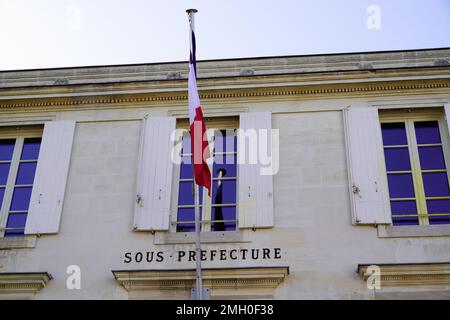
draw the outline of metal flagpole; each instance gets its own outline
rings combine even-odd
[[[196,247],[196,300],[203,300],[202,272],[201,267],[201,247],[200,234],[201,230],[200,226],[199,201],[198,197],[199,193],[199,186],[195,182],[194,178],[194,193],[195,201],[194,199],[195,207],[195,215]]]
[[[196,300],[203,300],[202,272],[201,269],[201,246],[200,235],[201,231],[200,224],[199,195],[199,187],[195,181],[195,173],[193,173],[194,200],[195,212],[195,234],[196,256],[196,283],[195,292]],[[190,42],[190,48],[192,51],[192,33],[194,29],[194,14],[198,11],[195,9],[189,9],[185,11],[187,12],[190,24],[190,32],[189,36]],[[192,165],[194,170],[194,163],[193,150],[191,150],[193,162]]]

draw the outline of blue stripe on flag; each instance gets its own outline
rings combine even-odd
[[[195,77],[197,78],[196,60],[196,44],[195,35],[193,31],[192,32],[192,40],[191,44],[192,44],[190,55],[190,63],[193,65],[194,69]]]

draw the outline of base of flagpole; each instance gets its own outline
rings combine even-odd
[[[201,225],[199,205],[199,186],[194,182],[194,194],[195,216],[195,238],[196,260],[195,258],[196,264],[196,275],[195,298],[197,300],[204,300],[203,292],[204,292],[202,283],[202,279],[201,254]]]
[[[209,300],[210,296],[210,289],[208,288],[202,288],[202,292],[201,297],[202,295],[202,300]],[[198,300],[197,290],[195,287],[191,289],[191,300]]]

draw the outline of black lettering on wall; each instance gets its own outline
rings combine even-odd
[[[156,262],[162,262],[164,260],[163,253],[164,252],[159,251],[156,256]]]

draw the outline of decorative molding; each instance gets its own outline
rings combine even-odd
[[[353,53],[266,57],[197,61],[199,79],[213,79],[229,77],[249,79],[258,76],[265,76],[295,74],[338,73],[349,72],[374,73],[386,70],[402,70],[406,68],[439,69],[449,68],[450,49],[446,48],[436,49]],[[187,61],[179,62],[102,66],[25,70],[0,71],[0,88],[48,86],[49,87],[63,87],[69,85],[88,85],[110,83],[118,83],[151,81],[170,82],[183,80],[187,78]]]
[[[385,264],[359,264],[357,271],[362,280],[366,282],[372,273],[368,272],[368,267],[374,265],[380,267],[381,287],[408,286],[425,286],[450,285],[450,262],[445,262],[443,263],[435,263]]]
[[[36,293],[46,286],[48,282],[53,278],[48,272],[18,272],[16,273],[0,273],[0,294],[8,293],[19,293],[32,294]]]
[[[237,231],[211,232],[206,232],[201,234],[201,243],[238,243],[251,242],[249,235],[248,230],[239,230]],[[191,232],[156,232],[154,239],[154,244],[182,244],[195,243],[195,235]]]
[[[235,290],[239,289],[260,288],[275,289],[279,284],[283,282],[289,271],[289,267],[255,267],[251,268],[202,269],[202,278],[204,287],[212,289],[231,289]],[[191,269],[187,270],[146,270],[112,271],[118,283],[124,287],[127,291],[146,290],[189,290],[195,286],[195,270]]]
[[[379,238],[391,238],[414,237],[450,237],[450,225],[429,225],[407,226],[392,226],[378,225],[377,229]]]
[[[9,249],[29,248],[33,248],[36,246],[37,236],[35,235],[26,235],[28,236],[14,237],[8,237],[0,238],[0,250]]]
[[[305,97],[309,96],[342,94],[346,95],[371,93],[371,94],[392,92],[398,94],[403,91],[417,93],[418,90],[422,90],[445,89],[450,88],[450,79],[445,79],[429,80],[405,80],[388,82],[386,81],[349,84],[342,83],[338,84],[308,85],[287,87],[269,86],[261,88],[236,88],[205,90],[200,90],[200,98],[203,100],[220,100],[269,98],[273,97],[277,98],[285,96],[296,97]],[[111,108],[118,107],[122,107],[127,104],[131,104],[136,107],[140,107],[148,106],[149,103],[168,103],[172,102],[183,103],[187,100],[187,94],[183,91],[177,91],[173,92],[166,92],[146,93],[130,95],[124,95],[118,94],[69,97],[43,98],[38,97],[19,99],[6,99],[0,100],[0,109],[23,108],[48,108],[87,107],[91,106]]]
[[[205,117],[217,117],[236,116],[240,114],[238,113],[248,112],[248,107],[235,107],[231,108],[215,107],[209,107],[204,112]],[[174,108],[169,110],[168,112],[168,116],[171,116],[179,118],[188,118],[189,114],[187,109],[188,108],[185,107],[181,108]]]
[[[39,115],[27,116],[14,114],[9,116],[5,115],[0,118],[0,126],[10,126],[35,125],[42,125],[46,122],[55,120],[55,115]]]

